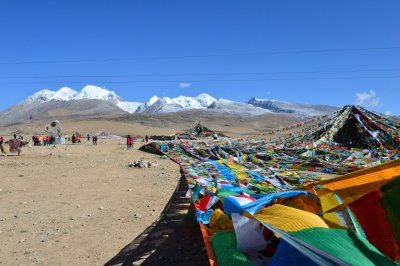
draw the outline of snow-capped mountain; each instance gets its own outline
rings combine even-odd
[[[72,98],[73,100],[88,99],[95,99],[112,102],[116,104],[120,102],[127,102],[119,96],[113,91],[110,91],[106,89],[91,85],[88,85],[83,88],[80,93],[79,93]]]
[[[322,105],[302,104],[291,103],[280,101],[259,99],[253,98],[244,103],[237,102],[225,99],[221,99],[217,100],[204,92],[195,97],[180,96],[175,98],[153,96],[146,103],[134,102],[130,102],[125,100],[114,92],[98,86],[88,85],[79,92],[67,87],[63,87],[57,91],[53,91],[45,89],[35,93],[18,104],[0,112],[0,123],[4,124],[8,124],[35,119],[45,119],[66,117],[69,118],[92,117],[115,117],[137,113],[155,114],[166,113],[189,110],[202,110],[209,113],[218,112],[219,114],[228,113],[232,115],[247,116],[266,114],[284,114],[290,116],[299,116],[303,117],[320,115],[328,113],[338,109],[335,107]]]
[[[58,101],[65,102],[77,100],[97,100],[106,101],[116,105],[123,110],[131,113],[135,112],[138,107],[141,103],[125,101],[122,97],[118,96],[114,91],[110,91],[106,89],[91,85],[87,85],[79,92],[67,87],[64,87],[57,91],[53,91],[46,89],[40,91],[35,93],[31,96],[27,98],[24,102],[28,104],[32,104],[45,103],[53,101]]]
[[[91,85],[87,85],[79,92],[67,87],[64,87],[57,91],[53,91],[46,89],[40,91],[35,93],[31,96],[26,99],[25,102],[31,103],[37,101],[44,103],[44,102],[55,101],[66,101],[73,100],[90,99],[94,99],[106,101],[110,101],[115,103],[120,102],[124,102],[124,100],[113,91],[111,91],[95,86]]]
[[[219,101],[214,101],[208,108],[209,110],[213,110],[221,112],[226,112],[231,114],[242,115],[259,115],[267,113],[273,113],[269,110],[267,110],[262,108],[256,107],[250,104],[231,101],[226,99],[221,99],[217,100]]]
[[[337,107],[324,105],[312,104],[304,104],[292,103],[281,101],[275,100],[259,99],[252,97],[247,103],[252,105],[258,107],[271,111],[275,113],[279,113],[298,116],[318,116],[332,112],[338,109]]]
[[[113,104],[124,111],[131,113],[137,112],[138,113],[160,113],[173,112],[188,109],[205,109],[214,102],[217,100],[210,95],[203,93],[195,97],[191,97],[181,96],[174,98],[165,97],[161,98],[154,96],[149,99],[146,103],[134,102],[128,102],[114,92],[103,88],[91,85],[87,85],[79,92],[78,92],[67,87],[64,87],[57,91],[53,91],[46,89],[40,91],[27,98],[23,103],[34,105],[57,101],[58,102],[63,102],[85,100],[96,100],[105,101]]]
[[[152,97],[145,103],[140,104],[136,110],[136,112],[140,113],[145,111],[146,110],[152,105],[159,100],[159,97],[155,96]]]
[[[153,96],[149,101],[139,106],[136,112],[151,113],[160,113],[173,112],[188,109],[205,109],[217,100],[210,95],[203,93],[196,97],[192,97],[180,96],[175,98],[171,98],[167,97],[159,98],[157,96]]]
[[[46,89],[40,91],[35,93],[31,96],[26,99],[25,102],[27,103],[40,102],[42,103],[52,101],[68,101],[72,99],[77,95],[78,95],[78,92],[67,87],[63,87],[57,91],[53,91]]]
[[[148,113],[163,113],[174,112],[179,111],[184,109],[182,106],[176,103],[171,99],[167,97],[159,98],[159,99],[153,103],[148,103],[146,108],[144,107],[141,109],[137,109],[139,110],[135,112]]]

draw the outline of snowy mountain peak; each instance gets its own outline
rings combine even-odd
[[[199,94],[196,98],[201,104],[202,106],[206,107],[210,106],[213,102],[217,101],[217,100],[208,94],[204,93]]]
[[[148,105],[149,106],[150,106],[159,100],[159,97],[155,96],[152,96],[147,103]]]
[[[53,91],[46,89],[40,91],[35,93],[31,96],[26,99],[25,102],[27,103],[31,103],[36,102],[43,103],[51,101],[68,101],[78,94],[78,92],[71,89],[67,87],[64,87],[57,91]]]
[[[75,100],[84,99],[94,99],[108,101],[114,102],[116,104],[121,101],[125,101],[113,91],[110,91],[106,89],[99,87],[91,85],[87,85],[82,89],[80,93],[76,95],[73,99]]]
[[[214,102],[216,101],[216,99],[207,94],[203,93],[195,97],[179,96],[175,98],[164,97],[160,98],[156,96],[151,97],[149,101],[141,105],[137,108],[136,112],[141,112],[150,113],[154,112],[161,113],[176,111],[187,109],[205,109]]]
[[[202,105],[198,100],[198,99],[191,97],[180,96],[172,99],[171,100],[171,104],[174,103],[180,105],[183,109],[188,108],[192,109],[195,108],[206,108],[206,106],[202,106]]]
[[[54,97],[55,93],[54,91],[51,91],[47,89],[45,89],[40,91],[39,91],[28,97],[25,101],[25,102],[29,104],[30,103],[37,101],[42,103],[45,102],[49,101],[50,98]]]
[[[72,88],[66,87],[64,87],[60,89],[55,93],[55,98],[60,100],[67,101],[71,99],[77,95],[78,93],[77,91],[70,89]]]

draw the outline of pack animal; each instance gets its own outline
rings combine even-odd
[[[17,153],[19,157],[19,154],[20,156],[22,150],[21,148],[25,146],[30,142],[28,141],[17,139],[11,139],[7,141],[3,144],[7,144],[9,147],[9,152],[12,153]],[[3,153],[6,157],[7,153],[6,149],[3,146],[2,145],[1,149],[1,153]]]

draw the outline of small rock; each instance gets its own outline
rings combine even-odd
[[[23,176],[25,175],[22,174],[18,175],[18,177],[25,177]]]
[[[79,204],[75,207],[80,208],[81,206]]]
[[[133,190],[129,188],[127,191],[129,191],[129,192]]]
[[[153,162],[149,162],[148,165],[149,168],[154,168],[158,167],[158,163]]]
[[[99,210],[103,210],[104,208],[105,207],[101,206],[100,205]]]
[[[68,245],[64,245],[63,248],[68,248]]]

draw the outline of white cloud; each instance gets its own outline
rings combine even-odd
[[[367,107],[375,107],[379,105],[380,105],[380,101],[376,94],[373,90],[371,90],[368,92],[356,93],[356,100],[355,104],[360,105]]]
[[[185,82],[181,82],[179,85],[180,88],[186,88],[191,87],[191,83]]]
[[[385,113],[386,117],[387,116],[393,115],[392,114],[388,109]]]

